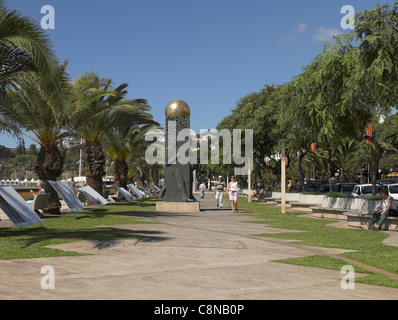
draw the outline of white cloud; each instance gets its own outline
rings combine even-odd
[[[307,29],[307,25],[303,23],[300,23],[294,28],[294,32],[300,33],[304,33]]]
[[[332,41],[334,36],[340,35],[341,31],[336,28],[326,28],[321,26],[314,29],[309,28],[307,24],[300,22],[292,29],[291,33],[279,39],[291,42],[290,41],[298,40],[303,41],[306,35],[312,35],[312,40],[321,42]]]
[[[287,40],[292,40],[299,34],[304,34],[307,29],[307,25],[303,23],[300,23],[294,27],[291,33],[283,37],[282,38],[282,39]]]
[[[329,41],[333,40],[333,36],[335,36],[341,34],[341,32],[336,28],[331,28],[317,27],[315,32],[313,36],[313,40],[318,41],[323,41],[321,42]]]

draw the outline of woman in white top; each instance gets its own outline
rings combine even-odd
[[[226,191],[225,194],[229,193],[229,197],[231,202],[231,205],[233,213],[238,212],[237,204],[238,196],[238,192],[240,187],[238,183],[238,182],[235,181],[235,177],[233,176],[231,176],[231,182],[229,183]]]
[[[374,226],[377,230],[381,230],[381,227],[388,216],[397,216],[398,214],[397,205],[395,199],[389,195],[388,188],[383,187],[380,191],[380,195],[382,196],[382,200],[380,205],[377,209],[372,212],[372,217],[370,221],[363,227],[368,230],[370,226]]]

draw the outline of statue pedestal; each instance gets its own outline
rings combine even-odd
[[[156,210],[160,212],[170,212],[187,213],[200,212],[200,202],[165,202],[161,201],[156,203]]]

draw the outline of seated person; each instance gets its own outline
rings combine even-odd
[[[256,200],[259,201],[261,200],[261,196],[260,191],[259,189],[256,189],[254,193],[253,191],[252,198],[252,200],[258,199]]]
[[[39,182],[37,185],[38,189],[39,187],[39,192],[36,193],[32,190],[30,190],[31,194],[32,192],[33,198],[38,194],[44,194],[45,192],[43,183]],[[28,200],[27,203],[31,205],[33,203],[34,199],[32,200]]]
[[[377,209],[372,212],[372,217],[369,222],[361,226],[362,227],[367,230],[371,227],[373,227],[378,230],[381,230],[381,227],[388,216],[398,216],[397,204],[394,198],[389,195],[388,188],[384,187],[379,191],[382,198],[382,200],[380,205]]]

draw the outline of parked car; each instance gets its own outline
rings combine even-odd
[[[322,193],[337,192],[337,185],[335,184],[332,185],[332,191],[328,190],[330,189],[329,184],[324,184],[320,186],[319,191],[320,192]]]
[[[388,189],[389,189],[389,193],[394,199],[398,201],[398,185],[396,182],[395,184],[391,184],[387,185]]]
[[[328,182],[327,180],[310,180],[307,184],[308,191],[314,191],[312,192],[320,191],[321,186],[329,183]]]
[[[372,184],[359,184],[355,186],[352,192],[351,196],[355,198],[361,198],[374,195],[373,194],[372,191]],[[381,186],[380,185],[376,185],[377,190],[379,190]]]
[[[344,193],[350,196],[351,196],[355,186],[358,184],[356,183],[338,183],[337,186],[337,192]]]

